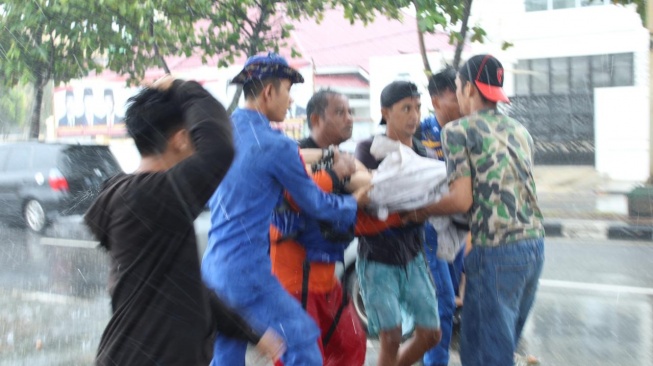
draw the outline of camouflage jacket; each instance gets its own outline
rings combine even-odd
[[[473,202],[470,214],[470,222],[473,244],[481,246],[496,246],[530,238],[539,238],[544,236],[542,221],[543,217],[537,201],[536,188],[532,172],[533,160],[533,140],[527,130],[517,121],[494,110],[482,110],[477,113],[448,124],[443,130],[443,148],[448,170],[449,181],[470,176],[472,180]]]

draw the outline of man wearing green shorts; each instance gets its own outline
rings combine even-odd
[[[441,337],[437,303],[433,281],[423,254],[424,232],[424,223],[402,224],[398,214],[393,214],[386,221],[375,224],[380,229],[375,233],[359,237],[357,272],[368,317],[368,333],[373,336],[379,335],[380,343],[378,365],[411,365],[421,360],[425,352],[437,344]],[[420,95],[415,84],[405,81],[395,81],[384,88],[381,94],[382,116],[381,124],[387,124],[386,136],[411,148],[419,155],[426,156],[426,150],[419,140],[413,137],[420,122]],[[376,169],[381,162],[372,156],[370,149],[373,138],[358,143],[355,156],[369,169]],[[402,345],[402,313],[402,309],[415,320],[415,330],[411,338]],[[374,219],[368,221],[374,226]]]

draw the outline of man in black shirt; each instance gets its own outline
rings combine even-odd
[[[363,298],[368,317],[368,332],[374,335],[378,334],[381,342],[378,361],[378,365],[411,365],[419,361],[426,351],[438,343],[441,335],[435,289],[423,254],[424,232],[424,224],[408,224],[400,227],[387,229],[377,234],[361,236],[359,240],[357,271]],[[414,136],[416,129],[420,122],[420,95],[415,84],[404,81],[395,81],[384,88],[381,94],[382,116],[381,124],[387,124],[386,136],[411,148],[419,155],[426,156],[425,148]],[[380,163],[370,152],[373,138],[358,143],[355,157],[369,169],[376,169]],[[400,309],[405,309],[415,322],[415,330],[413,336],[400,348],[402,337],[402,315]]]
[[[110,256],[109,290],[113,314],[102,336],[96,359],[96,365],[206,365],[211,361],[213,337],[216,331],[259,344],[259,350],[275,361],[283,351],[283,344],[272,331],[260,337],[239,316],[224,305],[202,282],[193,223],[229,169],[234,153],[230,121],[223,106],[196,82],[185,82],[166,77],[130,99],[126,117],[127,129],[141,155],[140,166],[134,174],[119,174],[105,182],[97,199],[85,216],[85,221]]]

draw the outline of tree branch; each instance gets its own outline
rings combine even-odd
[[[149,25],[150,37],[151,37],[153,41],[153,45],[154,53],[155,57],[158,58],[160,63],[163,68],[165,73],[167,74],[171,74],[171,72],[164,57],[160,53],[158,44],[155,39],[154,24],[154,19],[152,18]]]
[[[459,66],[461,59],[462,51],[466,40],[468,28],[468,23],[471,11],[472,1],[474,0],[465,0],[464,4],[463,15],[460,34],[461,34],[461,38],[456,46],[454,58],[453,63],[453,67],[457,70]]]

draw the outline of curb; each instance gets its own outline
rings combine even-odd
[[[630,225],[617,221],[612,221],[560,219],[558,220],[546,220],[543,225],[546,233],[546,237],[556,237],[578,239],[594,239],[605,240],[609,239],[620,240],[653,241],[653,226],[634,225]]]
[[[653,227],[649,226],[623,225],[614,225],[609,228],[607,235],[608,239],[633,240],[644,240],[649,241],[653,240]]]

